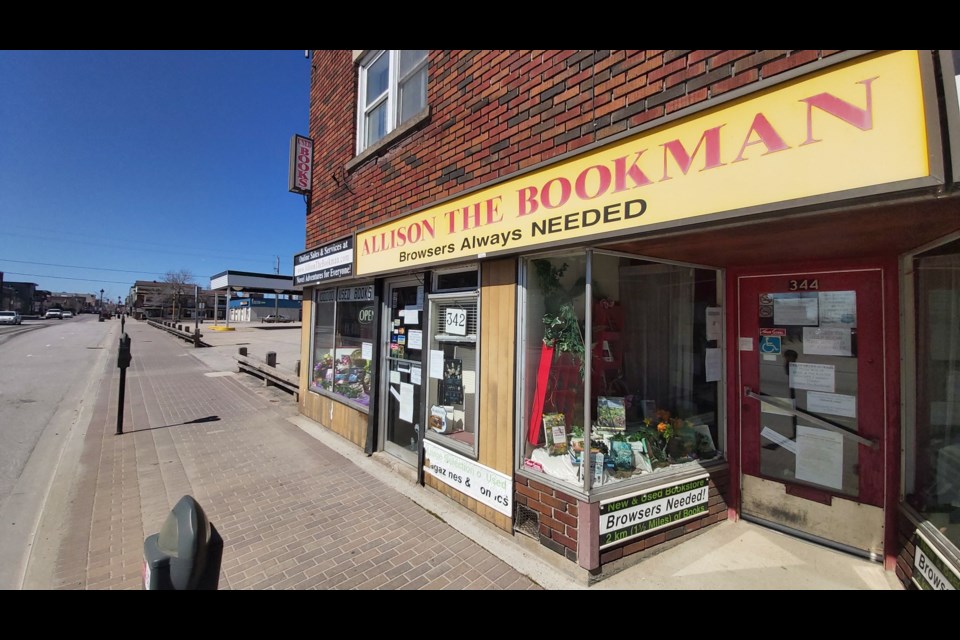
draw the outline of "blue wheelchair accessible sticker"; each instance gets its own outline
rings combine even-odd
[[[772,354],[781,354],[781,336],[760,336],[759,349],[761,353]]]

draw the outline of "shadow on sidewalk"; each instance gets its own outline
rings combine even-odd
[[[208,416],[180,423],[145,428],[136,430],[135,432],[140,432],[144,431],[161,429],[192,424],[198,424],[219,421],[220,417],[215,415],[213,416]]]

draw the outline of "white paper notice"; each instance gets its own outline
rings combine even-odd
[[[398,370],[390,371],[389,378],[391,384],[397,384],[401,383],[401,372]]]
[[[791,325],[818,325],[818,299],[814,297],[808,298],[774,298],[774,324],[778,326]]]
[[[429,377],[435,379],[443,379],[443,374],[444,354],[442,350],[430,350],[429,371]]]
[[[422,330],[415,330],[411,329],[408,334],[407,348],[411,350],[422,350]]]
[[[753,341],[751,337],[739,337],[739,351],[753,351]]]
[[[364,342],[363,341],[361,351],[361,358],[365,360],[372,360],[372,350],[373,346],[372,343]]]
[[[852,328],[856,326],[856,291],[851,291],[819,292],[819,317],[821,326],[839,326]]]
[[[418,366],[412,366],[410,373],[410,380],[412,384],[419,385],[421,384],[421,368]]]
[[[721,377],[722,362],[721,359],[721,350],[717,348],[707,348],[705,351],[705,382],[719,381]]]
[[[722,315],[722,309],[719,307],[706,307],[706,341],[719,340],[721,335]]]
[[[839,356],[852,356],[852,350],[851,329],[838,327],[803,327],[803,349],[805,354]]]
[[[831,393],[835,392],[835,367],[831,365],[800,363],[789,363],[789,387],[796,389],[819,391]]]
[[[462,373],[462,380],[463,390],[465,394],[475,394],[476,376],[475,371],[465,370]]]
[[[842,489],[843,469],[842,465],[843,453],[843,435],[827,430],[797,425],[797,447],[796,478],[802,480],[837,489]]]
[[[761,437],[765,438],[779,445],[788,451],[797,454],[797,443],[769,427],[764,426],[761,432]]]
[[[853,418],[856,418],[856,397],[848,395],[824,393],[813,391],[807,392],[807,403],[806,407],[807,411],[814,413],[821,413]]]
[[[419,310],[413,307],[408,307],[403,311],[404,321],[404,325],[414,325],[419,324]]]
[[[780,407],[783,406],[795,407],[795,401],[789,398],[775,397],[774,398],[780,401],[779,406],[772,403],[765,402],[761,399],[761,412],[770,414],[779,415],[792,416],[795,414]]]
[[[393,386],[389,386],[391,395],[399,401],[401,398],[400,394]]]
[[[400,401],[399,418],[407,423],[412,422],[413,418],[414,396],[414,385],[407,383],[400,383]]]

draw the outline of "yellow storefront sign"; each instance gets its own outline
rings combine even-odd
[[[623,234],[649,227],[692,222],[701,217],[928,176],[930,172],[918,51],[900,51],[853,62],[804,78],[562,161],[357,234],[357,276],[409,268],[600,235]]]

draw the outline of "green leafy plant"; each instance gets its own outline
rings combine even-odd
[[[534,260],[535,266],[546,311],[543,316],[544,330],[543,343],[561,352],[570,353],[579,364],[579,374],[582,380],[585,374],[585,344],[573,302],[574,294],[581,290],[577,283],[569,290],[562,286],[561,281],[568,267],[566,262],[556,268],[549,260]]]

